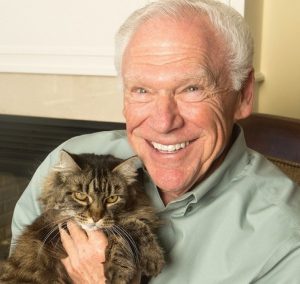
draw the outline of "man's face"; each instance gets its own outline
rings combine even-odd
[[[138,155],[143,161],[154,183],[161,189],[162,197],[166,203],[188,191],[191,187],[202,179],[214,161],[222,152],[229,141],[238,103],[238,95],[230,91],[231,86],[224,57],[224,45],[221,38],[217,36],[207,19],[182,21],[177,23],[164,19],[156,19],[142,25],[135,34],[129,44],[123,56],[122,73],[124,88],[124,115],[126,119],[128,138],[132,146]],[[199,30],[199,26],[204,28]]]

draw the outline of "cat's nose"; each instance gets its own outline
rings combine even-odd
[[[93,219],[94,223],[97,223],[101,218],[97,216],[92,216],[92,221]]]
[[[100,207],[96,205],[98,204],[92,204],[92,205],[89,210],[90,215],[92,218],[92,219],[95,223],[99,221],[102,217],[103,219],[104,213],[105,213],[103,208],[98,208]]]
[[[91,217],[92,215],[92,220],[96,223],[103,218],[104,214],[104,210],[98,210],[93,212],[92,211]]]

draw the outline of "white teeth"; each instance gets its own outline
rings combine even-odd
[[[165,152],[172,152],[176,151],[180,149],[184,149],[188,144],[189,146],[189,141],[180,143],[176,144],[170,145],[165,145],[154,142],[151,142],[154,148],[160,151]]]

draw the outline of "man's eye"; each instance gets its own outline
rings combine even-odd
[[[126,98],[132,102],[142,103],[146,103],[152,100],[153,98],[153,92],[149,89],[141,87],[133,87],[131,88],[130,88],[128,93],[127,94]]]
[[[140,94],[146,94],[147,93],[146,89],[142,88],[138,88],[134,89],[134,92]]]
[[[200,89],[196,86],[190,86],[186,88],[185,91],[190,92],[194,92],[199,90]]]
[[[185,88],[178,94],[181,99],[182,100],[188,102],[199,102],[205,99],[206,97],[206,92],[205,92],[203,87],[199,85],[189,85],[189,86]]]

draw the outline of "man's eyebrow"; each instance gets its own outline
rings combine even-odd
[[[216,82],[215,77],[211,71],[207,68],[200,68],[195,72],[188,72],[181,75],[179,79],[182,80],[189,80],[191,79],[200,80],[204,79],[211,83]]]
[[[177,82],[192,80],[203,80],[207,81],[208,84],[213,84],[214,86],[217,82],[217,81],[213,73],[207,68],[200,68],[196,70],[198,71],[192,72],[187,72],[174,77],[174,81],[179,81]],[[147,80],[147,75],[131,73],[122,76],[128,82],[132,81],[135,82],[141,82],[145,81],[146,78]]]

